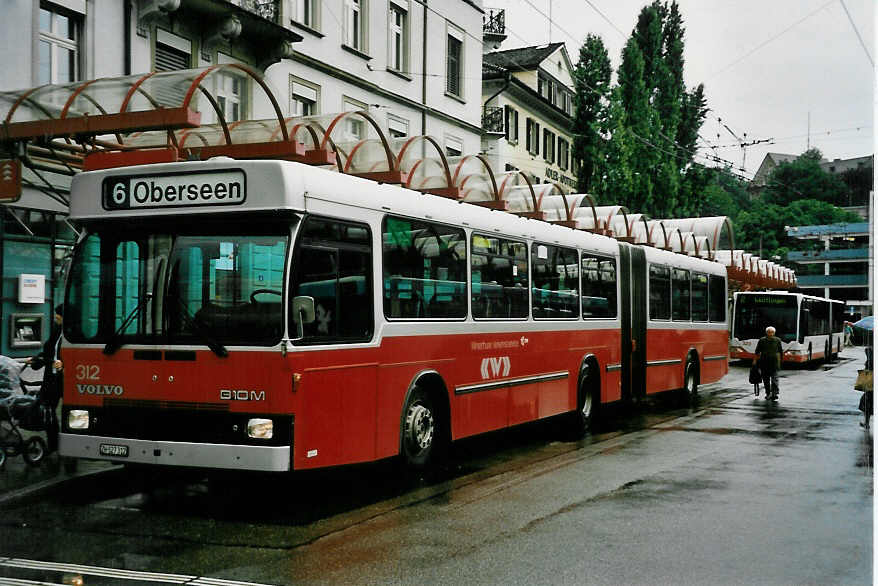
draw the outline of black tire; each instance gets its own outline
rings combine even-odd
[[[33,436],[26,440],[22,454],[22,456],[27,463],[31,465],[38,465],[47,453],[47,447],[45,442],[41,437]]]
[[[14,457],[20,453],[23,446],[23,442],[22,437],[18,429],[8,420],[0,421],[0,446],[7,456]]]
[[[577,392],[577,410],[568,414],[567,433],[569,439],[574,441],[583,437],[588,431],[592,430],[595,424],[600,404],[600,381],[597,367],[593,362],[587,361],[582,364],[578,377]]]
[[[697,363],[693,356],[687,357],[687,359],[684,371],[683,392],[685,399],[690,403],[694,402],[698,397],[699,373]]]
[[[420,387],[415,387],[405,405],[402,416],[401,445],[401,452],[405,466],[413,470],[423,470],[429,468],[439,462],[444,452],[445,437],[444,424],[431,395]]]

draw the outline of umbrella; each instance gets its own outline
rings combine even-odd
[[[851,325],[855,328],[858,328],[870,331],[874,329],[874,316],[867,316],[856,322]]]

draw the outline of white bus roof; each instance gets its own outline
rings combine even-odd
[[[225,158],[216,158],[206,161],[168,163],[81,173],[74,178],[71,190],[71,220],[83,221],[154,217],[180,218],[184,214],[220,215],[250,212],[270,213],[285,210],[303,212],[319,210],[328,214],[334,205],[344,205],[470,228],[476,231],[584,249],[614,256],[618,254],[619,242],[611,238],[462,202],[293,162],[272,160],[244,161]],[[648,262],[671,265],[712,274],[725,274],[724,266],[719,263],[645,246]]]

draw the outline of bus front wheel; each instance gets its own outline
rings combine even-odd
[[[438,461],[443,440],[442,423],[434,401],[428,392],[420,387],[415,387],[406,403],[403,413],[401,451],[405,465],[410,469],[419,470],[425,469]]]

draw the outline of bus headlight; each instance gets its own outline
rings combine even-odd
[[[68,412],[68,419],[67,423],[69,429],[84,430],[89,428],[89,421],[90,423],[89,412],[86,410],[79,410],[73,409]]]
[[[247,428],[247,433],[250,438],[259,439],[271,439],[273,436],[273,421],[269,419],[253,418],[248,421]]]

